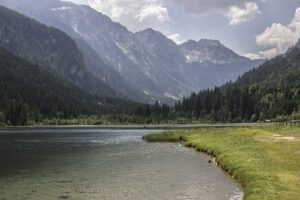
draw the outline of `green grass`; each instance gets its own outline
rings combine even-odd
[[[177,142],[182,141],[187,147],[193,147],[198,150],[215,156],[218,163],[226,171],[243,187],[245,200],[293,200],[300,199],[300,128],[293,127],[272,127],[270,128],[211,128],[194,130],[167,132],[160,134],[155,134],[147,135],[144,139],[150,142]]]

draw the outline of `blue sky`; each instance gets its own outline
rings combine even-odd
[[[69,0],[78,3],[88,4],[92,7],[124,25],[130,30],[134,32],[150,27],[162,32],[169,37],[178,43],[190,39],[199,40],[203,38],[220,40],[224,44],[238,53],[253,58],[270,58],[279,53],[283,52],[300,38],[300,0]]]

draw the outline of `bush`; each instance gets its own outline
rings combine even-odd
[[[293,112],[292,116],[292,120],[299,120],[300,118],[300,111],[296,112]]]

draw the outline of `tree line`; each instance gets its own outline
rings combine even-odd
[[[90,118],[97,123],[102,123],[101,116],[106,115],[105,121],[112,121],[118,123],[164,123],[173,122],[177,119],[186,119],[202,121],[223,122],[250,122],[263,121],[267,119],[284,120],[291,118],[300,118],[300,48],[294,47],[285,54],[277,57],[266,62],[258,68],[254,69],[240,77],[235,83],[228,83],[220,87],[201,91],[184,98],[180,101],[176,102],[174,107],[157,102],[153,105],[136,103],[120,99],[112,98],[104,98],[86,93],[74,86],[51,75],[37,66],[31,64],[17,57],[0,48],[0,67],[1,71],[0,76],[0,124],[17,125],[26,125],[29,121],[39,122],[45,119],[70,119],[81,118],[84,116],[99,116]]]
[[[46,118],[51,119],[51,118],[66,119],[76,118],[85,115],[99,115],[119,113],[120,114],[127,114],[133,112],[134,110],[139,104],[126,100],[114,98],[106,98],[93,95],[83,91],[72,84],[61,79],[51,74],[40,67],[35,65],[33,65],[25,60],[15,56],[4,49],[0,49],[0,124],[14,125],[26,125],[29,121],[39,122]]]
[[[148,105],[143,107],[138,113],[142,116],[148,116],[152,115],[158,117],[195,119],[201,121],[224,122],[252,122],[268,120],[284,120],[300,118],[300,47],[299,42],[296,46],[291,48],[284,54],[267,61],[259,67],[252,70],[239,77],[235,83],[230,82],[220,87],[201,91],[197,93],[193,93],[188,97],[183,98],[181,101],[176,102],[174,108],[159,108],[158,104],[154,105],[151,113]]]

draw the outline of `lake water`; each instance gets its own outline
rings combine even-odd
[[[27,130],[18,130],[0,131],[0,200],[48,200],[65,199],[88,200],[205,200],[221,200],[225,199],[236,200],[242,199],[242,194],[236,183],[227,176],[214,163],[208,163],[208,156],[177,144],[146,143],[142,140],[142,136],[148,133],[159,132],[154,130],[109,130],[87,129],[29,129]]]

